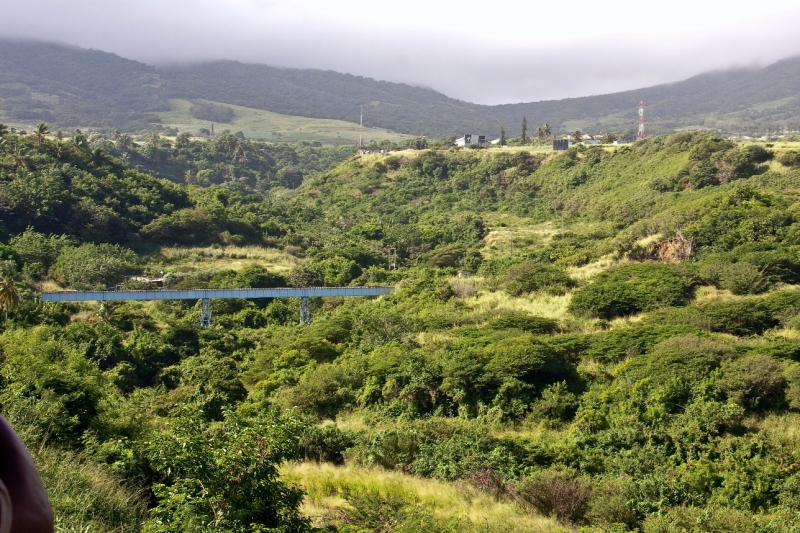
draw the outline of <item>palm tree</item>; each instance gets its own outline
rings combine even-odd
[[[0,307],[4,308],[5,312],[5,322],[8,323],[8,311],[18,306],[20,302],[20,297],[13,276],[7,272],[0,279]]]
[[[80,129],[76,129],[74,134],[72,138],[72,142],[74,143],[76,147],[82,150],[89,150],[89,144],[87,138],[85,137]]]
[[[580,130],[575,130],[577,131],[572,132],[571,136],[573,137],[573,141],[576,142],[581,142],[583,134]]]
[[[537,128],[536,133],[538,145],[539,143],[540,145],[544,136],[544,130],[542,126],[541,126]]]
[[[549,137],[552,133],[552,131],[551,126],[547,123],[545,123],[542,127],[545,138]]]
[[[45,136],[50,133],[48,126],[42,122],[35,128],[34,133],[37,139],[37,146],[39,150],[41,150],[42,144]]]
[[[185,132],[183,132],[176,136],[175,145],[178,149],[190,147],[191,142],[191,138],[189,134]]]
[[[132,145],[133,141],[128,134],[122,133],[116,140],[117,149],[122,153],[128,152]]]
[[[28,154],[24,148],[17,144],[15,144],[12,154],[15,164],[17,168],[22,167],[27,168],[27,158]]]

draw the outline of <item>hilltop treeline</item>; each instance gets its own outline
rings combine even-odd
[[[626,531],[792,531],[799,525],[797,412],[800,407],[800,234],[795,201],[800,175],[785,152],[735,144],[704,133],[654,138],[612,151],[584,146],[550,156],[490,151],[427,151],[351,158],[334,168],[305,178],[296,189],[232,179],[198,188],[151,177],[75,140],[43,142],[6,134],[0,152],[3,280],[12,280],[20,296],[0,334],[0,407],[33,449],[61,523],[102,531],[262,530],[307,531],[314,527],[337,531],[504,531],[514,529],[511,515],[472,518],[449,511],[411,483],[380,492],[347,475],[354,467],[434,479],[486,495],[521,516],[538,516],[541,530]],[[297,325],[297,301],[213,300],[213,326],[200,329],[198,302],[43,304],[33,290],[44,282],[75,288],[122,282],[137,287],[129,275],[162,270],[173,288],[393,284],[397,291],[380,299],[313,299],[311,326]],[[314,485],[301,477],[280,477],[277,468],[285,460],[343,464],[342,475]],[[248,244],[284,258],[283,268],[253,258],[236,267],[201,262]],[[127,229],[100,233],[82,210],[100,210]],[[239,164],[216,140],[188,150],[217,154],[221,164]],[[197,254],[197,264],[170,263],[175,250]],[[71,223],[58,228],[48,215],[57,209]],[[458,269],[472,271],[473,278],[456,278]],[[388,266],[394,248],[399,269]]]

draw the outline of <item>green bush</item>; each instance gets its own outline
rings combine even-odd
[[[20,256],[14,248],[10,246],[0,243],[0,262],[6,261],[13,262],[14,268],[18,271],[22,268],[23,262]]]
[[[519,296],[536,291],[542,291],[552,294],[563,294],[575,284],[564,269],[552,265],[531,261],[526,261],[510,268],[500,287],[513,296]]]
[[[362,274],[362,269],[354,260],[338,256],[326,259],[316,260],[311,264],[313,269],[321,274],[325,286],[345,286]]]
[[[707,377],[712,370],[719,367],[722,363],[735,357],[735,352],[729,344],[691,335],[673,337],[663,341],[657,345],[645,356],[632,359],[624,368],[623,374],[637,380],[652,378],[655,383],[662,383],[674,378],[686,382],[695,383]]]
[[[533,410],[534,415],[548,420],[560,422],[572,420],[579,405],[578,396],[568,390],[566,382],[561,382],[552,385],[543,390],[541,397],[534,403]]]
[[[679,274],[675,268],[669,265],[650,263],[622,265],[603,272],[589,285],[580,289],[574,294],[568,309],[574,315],[609,319],[657,309],[662,307],[684,305],[691,295],[691,289],[685,278]]]
[[[603,531],[625,533],[631,530],[635,531],[638,524],[638,518],[633,507],[634,496],[630,481],[611,479],[609,480],[602,480],[593,487],[586,518],[592,523],[604,526]]]
[[[800,411],[800,364],[796,363],[792,363],[785,368],[784,377],[787,383],[787,387],[785,393],[786,402],[790,408],[796,411]]]
[[[765,355],[755,355],[723,364],[723,371],[722,376],[718,381],[719,388],[726,393],[730,401],[748,409],[763,411],[784,404],[784,389],[786,382],[781,365],[772,358]]]
[[[607,362],[617,362],[629,357],[636,356],[648,353],[659,343],[669,338],[694,333],[698,331],[695,327],[683,326],[665,326],[639,325],[634,327],[617,329],[596,334],[588,338],[588,345],[582,349],[580,355],[589,359]]]
[[[64,235],[57,237],[53,235],[47,236],[37,232],[31,228],[27,228],[26,231],[12,238],[9,242],[25,264],[41,263],[45,269],[50,267],[65,246],[72,244],[71,239]],[[0,253],[0,260],[2,257],[2,253]]]
[[[423,258],[424,264],[430,267],[435,268],[457,267],[461,265],[462,259],[465,254],[465,250],[459,246],[451,245],[440,246],[428,253]]]
[[[112,285],[123,280],[126,275],[135,271],[139,262],[137,255],[132,251],[116,245],[104,244],[97,245],[91,244],[84,244],[78,247],[64,247],[50,271],[51,276],[62,285],[75,289],[89,289],[104,288],[108,285]]]
[[[662,325],[680,325],[718,333],[725,333],[738,336],[745,336],[758,335],[781,324],[781,320],[766,303],[763,299],[749,299],[723,302],[710,302],[678,309],[666,309],[655,312],[644,319],[646,323]]]
[[[764,271],[751,263],[747,262],[739,262],[727,265],[719,272],[719,287],[723,289],[730,290],[733,294],[738,295],[757,294],[765,292],[770,288],[771,284],[764,274]]]
[[[324,278],[320,272],[313,268],[301,265],[298,265],[291,270],[288,275],[288,281],[290,286],[295,287],[316,287],[324,285]]]
[[[517,329],[530,333],[537,334],[551,334],[557,331],[559,327],[558,322],[554,320],[522,313],[511,313],[498,316],[487,323],[487,327],[494,330]]]
[[[277,467],[281,462],[299,457],[299,441],[306,425],[291,413],[280,415],[271,412],[257,419],[246,419],[228,411],[221,425],[204,427],[198,414],[188,412],[177,418],[169,420],[167,426],[148,442],[147,455],[157,481],[153,486],[155,502],[144,530],[148,533],[165,533],[188,528],[213,529],[240,533],[277,528],[287,532],[304,532],[310,530],[308,521],[300,516],[298,511],[303,498],[302,490],[280,481]],[[221,514],[217,509],[227,509]]]
[[[790,150],[782,153],[777,157],[777,161],[784,166],[792,168],[800,168],[800,152],[794,150]]]

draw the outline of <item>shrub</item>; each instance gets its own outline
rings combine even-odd
[[[753,299],[725,302],[711,302],[679,309],[666,309],[652,314],[645,319],[647,323],[665,325],[682,325],[712,332],[724,333],[740,336],[758,335],[779,325],[781,321],[763,300]]]
[[[669,338],[696,332],[695,328],[683,326],[661,326],[641,325],[636,327],[616,329],[610,331],[599,333],[591,337],[589,345],[582,350],[581,356],[591,359],[609,362],[617,362],[629,357],[649,353],[655,345]]]
[[[361,377],[340,365],[332,364],[322,364],[311,372],[306,373],[297,385],[283,390],[275,399],[287,408],[298,407],[304,412],[316,415],[320,418],[333,418],[342,409],[355,402],[355,390]]]
[[[7,261],[14,263],[14,269],[19,270],[22,266],[23,262],[19,255],[13,247],[0,243],[0,262]]]
[[[670,378],[676,378],[686,382],[697,382],[707,377],[710,371],[720,366],[723,361],[731,359],[735,356],[735,352],[729,345],[712,340],[691,335],[685,335],[668,339],[655,346],[647,356],[633,359],[623,370],[623,374],[638,380],[650,377],[657,383],[663,383]]]
[[[533,261],[526,261],[510,268],[500,287],[513,296],[519,296],[536,291],[542,291],[552,294],[564,294],[566,290],[574,285],[573,281],[564,269],[551,265]]]
[[[347,510],[341,513],[342,526],[338,531],[355,533],[368,531],[407,533],[422,531],[433,533],[448,533],[461,530],[464,525],[459,518],[441,519],[434,517],[434,508],[419,501],[419,497],[413,492],[402,494],[392,492],[382,493],[365,490],[345,490],[344,494],[348,504]]]
[[[213,224],[207,213],[201,209],[182,209],[169,214],[160,216],[143,227],[140,231],[141,236],[148,240],[170,244],[177,243],[189,244],[207,240],[213,228]]]
[[[739,510],[722,508],[676,507],[650,516],[644,522],[642,529],[643,533],[670,533],[687,532],[720,533],[754,533],[758,531],[792,531],[780,527],[774,523],[764,529],[759,529],[755,522],[755,517],[745,512]]]
[[[561,523],[578,523],[582,521],[587,511],[591,490],[589,484],[569,471],[552,468],[548,470],[539,471],[522,479],[516,486],[518,498],[526,504],[541,513],[548,516],[554,515]]]
[[[204,427],[197,413],[186,412],[183,416],[169,420],[165,428],[148,441],[147,455],[157,481],[153,486],[155,503],[145,530],[149,533],[164,533],[179,530],[187,524],[205,524],[204,529],[237,532],[277,529],[281,531],[298,533],[311,530],[307,521],[298,514],[304,493],[299,488],[288,485],[280,479],[277,467],[283,461],[299,458],[299,442],[306,425],[291,412],[280,415],[271,412],[259,419],[246,419],[231,412],[226,412],[224,421],[216,426]]]
[[[295,189],[301,185],[303,180],[303,175],[301,171],[292,167],[286,167],[279,170],[276,175],[276,179],[281,186],[291,189]]]
[[[726,265],[719,274],[719,287],[723,289],[730,290],[733,294],[738,295],[757,294],[765,292],[770,288],[771,284],[764,274],[763,270],[748,262],[741,262]]]
[[[78,247],[68,247],[64,248],[53,266],[50,272],[54,279],[63,285],[77,289],[102,288],[120,281],[138,265],[138,258],[134,252],[116,245],[104,244],[97,245],[91,244],[84,244]]]
[[[668,306],[684,305],[692,293],[686,280],[670,265],[650,263],[623,265],[601,273],[593,283],[578,290],[574,295],[568,309],[574,315],[610,319]]]
[[[763,410],[782,404],[784,400],[784,388],[786,383],[781,366],[771,357],[764,355],[756,355],[724,364],[722,377],[718,381],[719,388],[726,393],[730,401],[748,409]]]
[[[755,144],[751,144],[742,149],[742,153],[747,160],[754,164],[761,164],[774,158],[774,153],[761,145]]]
[[[325,425],[316,425],[310,426],[304,435],[301,444],[305,460],[315,461],[320,463],[325,462],[337,464],[342,464],[344,461],[344,452],[354,444],[353,436],[350,433],[341,431],[335,424],[329,424]]]
[[[487,327],[494,330],[513,329],[517,329],[535,334],[552,334],[558,330],[558,323],[554,320],[522,313],[514,313],[510,314],[505,314],[495,318],[488,323]]]
[[[362,270],[356,262],[351,259],[347,259],[339,256],[336,256],[331,258],[314,261],[312,268],[321,274],[325,286],[345,286],[361,275]]]
[[[578,397],[573,393],[568,390],[566,382],[560,382],[547,387],[542,393],[541,397],[534,405],[533,410],[534,414],[546,419],[554,421],[566,421],[571,420],[574,416],[579,404]]]
[[[433,268],[437,268],[456,267],[460,265],[465,253],[463,248],[453,245],[438,246],[436,249],[426,254],[423,260],[426,265]]]
[[[315,269],[301,265],[297,265],[289,272],[288,279],[290,286],[295,287],[309,287],[322,286],[324,282],[323,277],[320,272]]]
[[[586,516],[591,522],[607,526],[618,526],[622,524],[624,528],[619,527],[609,530],[623,532],[629,530],[635,530],[638,520],[635,512],[631,508],[632,490],[627,482],[619,480],[604,482],[594,487]]]
[[[32,228],[28,228],[26,231],[12,238],[10,242],[12,246],[23,262],[29,264],[38,263],[42,264],[45,268],[49,268],[56,259],[64,247],[70,244],[70,239],[66,236],[57,237],[53,235],[47,236],[41,233],[35,232]],[[6,259],[3,254],[0,250],[0,259]]]
[[[788,385],[785,392],[785,398],[790,408],[796,411],[800,410],[800,364],[794,363],[786,367],[784,373],[784,377],[786,380]]]
[[[782,153],[777,157],[777,161],[784,166],[792,168],[800,168],[800,152],[792,150]]]

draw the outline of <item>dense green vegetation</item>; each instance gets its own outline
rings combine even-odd
[[[485,150],[412,151],[353,157],[326,171],[327,160],[286,186],[277,149],[332,158],[307,146],[267,147],[228,136],[202,143],[151,145],[164,159],[148,155],[147,146],[126,152],[129,165],[79,137],[61,141],[5,134],[0,145],[0,217],[2,223],[0,306],[9,313],[0,333],[0,408],[34,451],[64,531],[348,531],[793,531],[799,526],[800,396],[800,173],[785,152],[735,144],[707,134],[686,133],[649,139],[622,148],[576,147],[558,155]],[[144,285],[130,276],[162,273],[169,287],[237,287],[372,284],[396,284],[396,292],[378,299],[315,299],[311,326],[297,325],[297,301],[213,300],[213,326],[199,328],[200,305],[193,301],[55,305],[36,299],[37,289]],[[146,169],[174,179],[203,165],[230,165],[239,178],[183,185],[150,176]],[[244,163],[223,142],[242,143],[253,157]]]
[[[468,132],[499,136],[501,125],[514,132],[525,116],[531,125],[552,124],[554,133],[562,134],[579,129],[596,133],[603,131],[626,133],[635,129],[638,100],[647,101],[649,133],[664,133],[691,126],[731,132],[775,132],[800,129],[800,100],[796,99],[800,61],[794,57],[760,69],[739,69],[705,74],[680,82],[600,96],[494,106],[478,105],[456,100],[433,90],[327,71],[308,69],[284,69],[226,61],[202,63],[183,68],[155,70],[147,65],[102,52],[39,42],[0,41],[0,106],[6,122],[35,123],[46,120],[63,128],[87,127],[132,132],[160,129],[158,114],[170,110],[169,99],[208,100],[219,104],[195,104],[192,115],[209,121],[230,122],[233,110],[226,104],[296,116],[358,122],[360,106],[365,106],[365,125],[407,134],[441,138]]]

